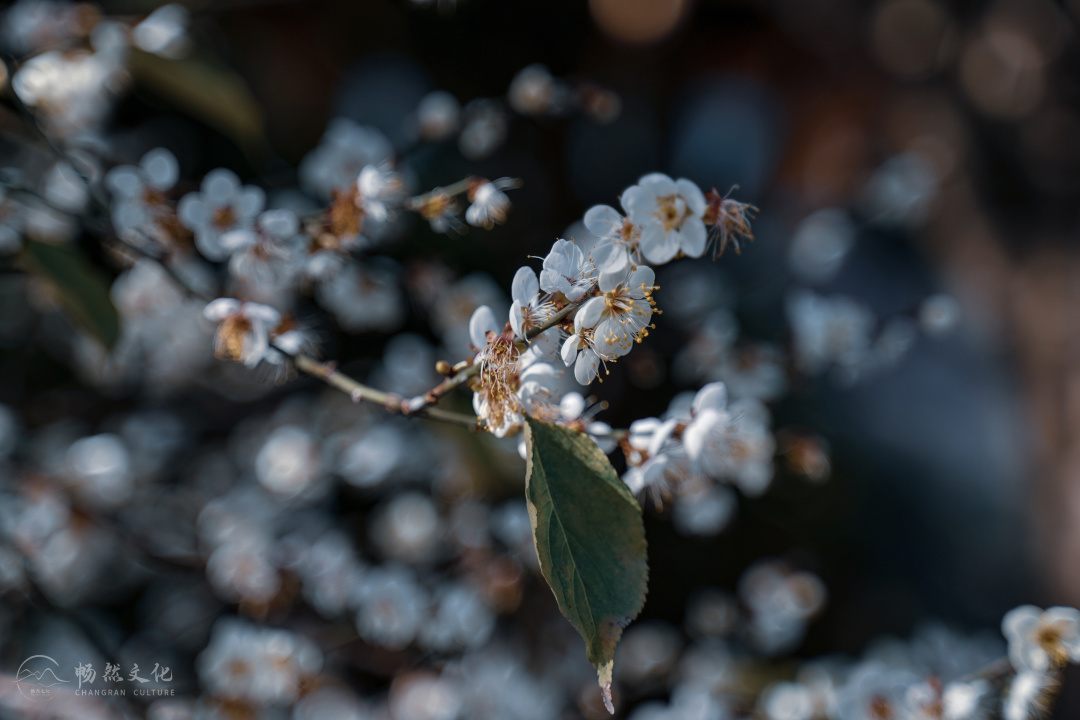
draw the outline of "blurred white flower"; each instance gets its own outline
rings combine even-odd
[[[358,196],[357,203],[362,206],[363,213],[378,221],[385,221],[391,217],[394,206],[399,205],[404,196],[404,181],[400,174],[392,170],[386,163],[379,165],[367,165],[361,171],[356,181]]]
[[[260,484],[277,497],[288,500],[299,496],[310,495],[321,476],[320,448],[314,438],[304,429],[295,425],[284,425],[271,432],[255,458],[255,472]]]
[[[546,114],[552,111],[558,93],[557,82],[552,76],[546,67],[540,64],[532,64],[522,69],[514,76],[507,93],[509,103],[512,108],[523,115],[537,116]]]
[[[728,405],[725,384],[717,382],[704,386],[694,398],[692,409],[693,416],[682,434],[682,440],[695,471],[705,477],[733,482],[748,496],[758,496],[768,488],[774,473],[773,460],[775,440],[768,426],[769,420],[768,411],[761,403],[751,400],[742,400]]]
[[[444,533],[444,525],[434,504],[428,496],[417,492],[407,492],[394,497],[375,512],[371,525],[370,533],[373,542],[387,558],[411,564],[421,564],[434,560],[440,548]]]
[[[356,619],[357,631],[368,642],[394,649],[402,649],[411,643],[419,631],[425,619],[429,601],[425,592],[408,569],[399,565],[388,564],[370,568],[361,578],[355,598],[358,608]]]
[[[54,50],[32,57],[22,64],[11,79],[12,88],[26,105],[39,111],[38,118],[49,133],[65,138],[92,133],[97,130],[111,109],[113,97],[126,75],[121,56],[108,52],[89,52],[82,50],[65,52]]]
[[[459,688],[451,681],[434,673],[421,671],[402,674],[395,678],[390,690],[389,702],[390,714],[394,720],[453,720],[458,717],[461,702]]]
[[[422,98],[417,108],[416,114],[420,138],[433,142],[437,142],[447,139],[455,134],[460,126],[461,120],[461,105],[452,94],[444,91],[433,91]]]
[[[1039,720],[1049,715],[1052,700],[1059,686],[1059,682],[1053,676],[1034,670],[1022,670],[1014,676],[1009,686],[1003,709],[1004,720]]]
[[[713,536],[724,530],[734,516],[737,506],[737,500],[731,488],[701,485],[696,487],[690,487],[676,495],[674,500],[672,521],[677,531],[684,535]]]
[[[1053,607],[1044,611],[1035,606],[1025,605],[1012,610],[1003,617],[1002,631],[1009,643],[1009,657],[1016,671],[1030,670],[1037,672],[1044,672],[1052,668],[1059,669],[1070,662],[1080,661],[1080,611],[1070,607]]]
[[[468,194],[472,204],[467,209],[465,213],[466,220],[470,225],[491,229],[494,225],[504,223],[511,204],[509,198],[502,190],[517,187],[517,182],[509,178],[502,178],[492,181],[481,181],[471,189]]]
[[[674,667],[682,648],[682,640],[677,630],[665,622],[653,621],[633,625],[624,633],[616,651],[615,673],[618,680],[635,686],[664,678]]]
[[[789,250],[788,261],[792,271],[800,280],[811,283],[827,282],[836,276],[855,241],[855,227],[847,212],[834,208],[827,208],[813,213],[803,220],[796,230]]]
[[[505,109],[499,101],[488,99],[476,99],[466,105],[463,112],[463,126],[458,141],[459,150],[467,160],[480,160],[489,156],[505,142],[508,124]]]
[[[862,663],[854,669],[838,695],[836,711],[837,720],[867,720],[873,718],[901,718],[904,707],[907,689],[916,682],[916,677],[908,671],[893,669],[877,662]]]
[[[132,40],[135,46],[144,51],[170,59],[179,59],[185,57],[190,50],[190,40],[187,34],[187,29],[189,22],[189,11],[182,4],[170,3],[158,7],[132,29]]]
[[[256,627],[240,620],[226,617],[215,623],[209,644],[197,659],[196,668],[203,685],[211,695],[221,698],[253,702],[258,706],[274,704],[292,704],[299,699],[303,684],[311,680],[322,669],[323,655],[313,642],[304,637],[286,630]]]
[[[758,707],[767,720],[811,720],[815,715],[815,709],[810,691],[801,684],[794,682],[779,682],[768,686],[761,694],[758,699]]]
[[[349,119],[340,117],[331,120],[318,146],[306,155],[300,165],[299,172],[302,188],[322,201],[330,200],[334,191],[342,191],[355,184],[362,170],[369,165],[377,166],[390,160],[393,156],[393,149],[388,139],[377,129],[360,125]]]
[[[129,500],[134,488],[134,480],[130,471],[130,455],[122,440],[114,434],[108,433],[79,439],[67,451],[67,463],[69,467],[71,480],[78,495],[91,504],[106,509],[116,508]]]
[[[419,641],[424,646],[440,652],[481,647],[490,639],[495,627],[495,615],[476,591],[462,584],[452,583],[438,588],[434,600],[434,616],[421,630]]]
[[[738,585],[738,595],[750,613],[749,639],[762,652],[770,656],[791,651],[802,641],[808,621],[822,610],[826,602],[827,592],[823,582],[813,573],[794,571],[781,562],[762,559],[746,570],[740,578]]]
[[[180,201],[177,207],[179,222],[194,232],[197,249],[207,258],[214,261],[224,260],[230,256],[230,250],[222,241],[224,235],[236,230],[250,230],[265,203],[265,192],[257,186],[242,186],[236,174],[226,168],[218,168],[208,173],[204,178],[199,192],[188,193]]]
[[[934,294],[923,300],[918,309],[918,322],[922,331],[929,335],[937,336],[946,335],[954,329],[960,321],[961,311],[960,305],[953,297],[943,294]]]
[[[691,594],[687,602],[684,624],[688,633],[692,638],[705,637],[722,637],[728,635],[734,629],[739,618],[738,606],[734,597],[726,591],[716,588],[704,587],[696,590]]]
[[[206,318],[218,323],[214,347],[215,355],[220,358],[242,362],[249,367],[256,366],[270,350],[270,334],[282,320],[278,311],[270,307],[256,303],[243,303],[231,298],[219,298],[206,305],[203,313]]]
[[[871,335],[876,319],[866,307],[851,299],[839,296],[827,298],[808,291],[798,291],[790,296],[787,303],[787,312],[793,335],[796,358],[800,370],[808,374],[817,374],[834,364],[846,371],[857,372],[870,355]]]

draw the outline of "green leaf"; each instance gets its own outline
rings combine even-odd
[[[21,255],[29,270],[47,280],[56,291],[66,315],[73,321],[111,350],[119,339],[120,327],[118,314],[110,298],[108,278],[81,255],[78,250],[70,246],[52,244],[28,240]]]
[[[580,432],[527,417],[525,427],[528,452],[526,495],[541,572],[552,589],[560,609],[584,638],[588,657],[597,670],[607,709],[613,713],[611,686],[615,648],[625,627],[638,615],[644,603],[648,580],[647,548],[643,522],[639,504],[594,441]]]
[[[137,82],[151,89],[168,101],[233,138],[249,153],[261,152],[265,146],[263,116],[260,108],[242,78],[229,68],[204,55],[195,54],[181,59],[168,59],[132,48],[130,54],[132,73]]]

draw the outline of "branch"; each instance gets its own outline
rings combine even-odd
[[[337,370],[333,363],[321,363],[307,356],[283,353],[291,359],[297,369],[322,380],[328,384],[349,394],[354,402],[366,401],[380,405],[390,412],[408,416],[422,417],[461,425],[477,430],[481,425],[480,420],[472,416],[430,407],[422,400],[415,408],[411,401],[405,400],[395,394],[383,392],[366,386]],[[32,112],[19,98],[10,85],[10,79],[15,71],[14,62],[5,59],[9,80],[8,89],[27,125],[39,134],[49,149],[59,159],[71,165],[76,174],[85,185],[94,203],[103,210],[105,218],[109,217],[109,203],[87,176],[82,173],[63,149],[52,141],[38,124]],[[158,263],[173,281],[187,294],[204,302],[212,300],[190,286],[168,265],[142,248],[122,241],[106,219],[102,226],[107,230],[101,235],[110,234],[119,240],[123,248]],[[451,387],[455,387],[474,373],[461,372]]]
[[[421,404],[414,408],[409,404],[412,402],[392,393],[383,392],[364,385],[339,371],[333,363],[322,363],[306,355],[299,354],[291,357],[297,369],[322,380],[329,385],[350,395],[354,402],[365,401],[379,405],[389,412],[412,417],[421,417],[461,425],[475,430],[481,427],[480,421],[475,417]]]

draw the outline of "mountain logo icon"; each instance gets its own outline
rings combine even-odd
[[[23,661],[16,674],[16,684],[24,697],[31,700],[48,700],[55,696],[61,685],[72,682],[58,677],[59,665],[52,657],[44,655],[34,655]]]

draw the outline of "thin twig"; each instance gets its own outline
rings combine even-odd
[[[350,395],[354,402],[366,401],[380,406],[392,413],[415,417],[420,417],[452,423],[475,429],[480,428],[480,422],[476,417],[424,405],[414,409],[410,408],[409,401],[395,394],[377,390],[367,386],[340,372],[333,363],[323,363],[305,355],[299,354],[291,357],[298,369],[322,380],[329,385]]]

